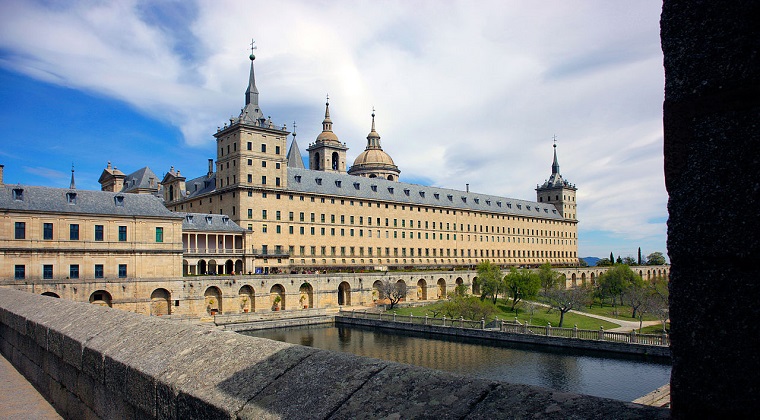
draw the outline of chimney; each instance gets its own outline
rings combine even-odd
[[[4,165],[0,164],[0,186],[4,185],[3,184],[3,175]]]
[[[214,170],[214,166],[213,159],[208,159],[208,171],[207,176],[210,177],[213,175]]]
[[[467,183],[466,186],[466,192],[470,193],[469,192],[469,183]]]

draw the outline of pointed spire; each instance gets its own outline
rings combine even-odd
[[[74,164],[72,163],[71,175],[70,184],[70,189],[76,189],[75,183],[74,172]]]
[[[290,167],[295,168],[306,169],[305,168],[300,150],[296,141],[296,123],[294,120],[293,127],[293,137],[290,148],[287,154],[287,166]]]
[[[323,122],[323,131],[332,131],[332,122],[330,118],[329,107],[329,93],[327,96],[325,107],[326,105],[325,116]]]
[[[373,106],[372,115],[372,121],[371,130],[367,137],[368,142],[367,145],[367,149],[373,148],[378,149],[382,149],[380,143],[380,137],[375,128],[375,110]]]
[[[556,135],[554,135],[554,146],[553,144],[554,152],[554,157],[552,167],[552,174],[559,174],[560,172],[560,168],[558,163],[557,154],[556,147],[557,149],[556,139]]]
[[[258,90],[255,83],[255,79],[254,64],[255,56],[253,53],[257,48],[253,39],[251,45],[251,53],[249,57],[251,61],[251,64],[249,76],[249,84],[245,94],[245,106],[241,113],[240,118],[242,122],[253,123],[259,125],[264,122],[264,117],[259,105]]]

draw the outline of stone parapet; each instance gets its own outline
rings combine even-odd
[[[6,289],[0,296],[0,350],[55,406],[66,418],[226,418],[362,418],[395,417],[492,418],[513,417],[566,418],[668,418],[669,410],[600,398],[559,392],[536,387],[483,380],[405,365],[272,341],[191,325],[180,325],[157,318]]]

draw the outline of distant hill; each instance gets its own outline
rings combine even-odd
[[[596,266],[597,262],[601,259],[597,257],[583,257],[579,259],[581,259],[585,261],[588,266]]]

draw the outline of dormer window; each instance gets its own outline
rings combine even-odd
[[[322,185],[322,178],[315,178],[315,181],[317,185]]]
[[[360,183],[358,182],[354,182],[353,185],[356,190],[359,190],[360,188]]]
[[[225,225],[229,225],[229,220],[230,220],[228,216],[223,216],[222,219],[223,224]]]
[[[547,213],[548,213],[548,209],[544,208],[544,212]]]
[[[507,205],[508,208],[512,208],[512,204],[508,202]]]
[[[501,201],[497,201],[496,203],[498,207],[501,207],[502,206],[502,202]]]
[[[447,194],[447,197],[449,201],[453,201],[453,195],[449,194],[448,196]]]
[[[206,222],[209,226],[210,225],[212,224],[212,220],[213,220],[212,216],[209,215],[205,217]]]
[[[377,185],[371,185],[371,189],[373,192],[377,192]]]
[[[479,204],[479,200],[480,202],[479,198],[474,198],[474,202],[477,204]]]
[[[419,191],[419,195],[423,198],[425,197],[425,192],[423,191]]]
[[[193,215],[186,215],[186,219],[189,224],[193,224]]]
[[[15,188],[12,193],[13,199],[19,201],[23,201],[23,189],[19,188]]]
[[[335,183],[336,187],[341,188],[341,183],[343,183],[339,180],[336,180]]]
[[[555,210],[554,208],[552,211],[553,214],[556,214],[557,212],[556,208]]]
[[[522,209],[522,205],[521,204],[517,204],[517,208],[520,209]]]
[[[526,205],[526,208],[527,210],[531,210],[531,206],[530,205]],[[519,208],[519,205],[518,206]]]
[[[489,206],[491,205],[491,201],[489,200],[485,200],[486,205],[490,205]]]
[[[409,189],[405,189],[403,190],[405,195],[408,196],[410,195],[410,191]]]
[[[71,205],[76,204],[76,201],[77,193],[73,192],[68,192],[67,191],[66,196],[67,203]]]
[[[434,198],[436,199],[440,199],[440,194],[438,193],[434,193]]]
[[[392,187],[388,187],[388,190],[390,194],[393,194],[394,192],[394,188]]]
[[[301,177],[300,175],[296,175],[294,178],[297,183],[300,183],[301,181]]]
[[[114,199],[115,205],[118,206],[123,207],[124,203],[124,196],[122,195],[118,195],[114,197]]]
[[[465,196],[461,196],[462,201],[465,203],[467,202],[467,197]]]

